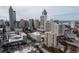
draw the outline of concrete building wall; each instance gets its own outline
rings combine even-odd
[[[34,28],[34,20],[33,19],[29,19],[29,27],[32,31]]]
[[[40,23],[38,19],[37,18],[34,22],[34,25],[37,30],[40,26]]]
[[[52,22],[48,21],[46,22],[46,26],[45,30],[47,31],[51,31],[51,23]]]
[[[61,23],[59,25],[59,35],[64,35],[65,29],[65,25]]]

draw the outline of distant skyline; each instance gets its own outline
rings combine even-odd
[[[77,6],[12,6],[13,8],[16,12],[16,19],[18,20],[23,19],[27,20],[31,18],[35,19],[39,19],[42,14],[42,12],[45,8],[46,9],[48,17],[48,21],[50,19],[65,20],[79,20],[79,7]],[[8,19],[9,21],[9,12],[8,14],[9,10],[8,12],[9,6],[0,6],[0,19]]]

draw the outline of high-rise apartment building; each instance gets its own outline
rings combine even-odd
[[[47,31],[51,31],[51,26],[52,28],[51,23],[50,21],[46,21],[46,26],[45,30]]]
[[[49,47],[56,47],[57,45],[57,37],[59,33],[58,28],[59,30],[59,28],[58,24],[54,22],[51,20],[49,21],[47,21],[46,25],[46,29],[47,31],[45,33],[45,41],[44,39],[45,44]]]
[[[44,44],[48,47],[56,47],[56,43],[55,36],[52,32],[45,32],[45,39]]]

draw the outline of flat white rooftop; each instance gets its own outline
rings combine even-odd
[[[19,35],[14,32],[16,31],[11,31],[13,32],[7,32],[8,37],[9,39],[8,38],[9,42],[13,42],[23,40],[23,37],[26,36],[27,36],[24,32],[20,32]]]
[[[21,37],[22,36],[26,36],[27,35],[23,32],[20,32]]]
[[[0,28],[0,31],[4,30],[2,29],[4,28]]]
[[[31,34],[35,35],[40,35],[40,33],[38,32],[35,32]]]
[[[18,35],[11,37],[9,40],[9,42],[13,42],[23,40],[23,38],[19,35]]]

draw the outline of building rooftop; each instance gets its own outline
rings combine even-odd
[[[23,38],[19,35],[18,35],[11,37],[9,40],[9,42],[11,42],[23,40]]]
[[[23,36],[27,36],[24,32],[20,32],[20,35]]]
[[[35,32],[31,34],[37,35],[41,35],[40,34],[39,32]]]
[[[21,31],[19,35],[14,32],[8,32],[9,38],[9,42],[13,42],[23,40],[23,36],[26,36],[26,34],[22,32]]]
[[[1,32],[3,29],[4,28],[0,28]]]

